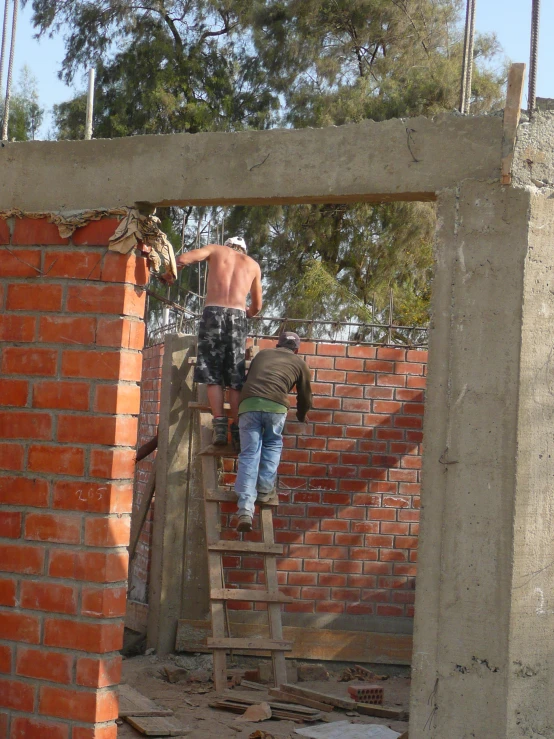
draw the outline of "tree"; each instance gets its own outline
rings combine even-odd
[[[43,121],[44,109],[40,107],[39,101],[37,81],[28,66],[24,65],[20,73],[18,81],[14,88],[11,98],[8,128],[8,135],[11,140],[25,141],[34,139],[37,131]],[[0,105],[0,120],[3,119],[4,110],[2,101]]]
[[[281,125],[296,127],[338,125],[369,119],[377,120],[452,112],[458,103],[461,70],[462,40],[459,0],[165,0],[152,0],[148,5],[132,0],[68,3],[64,0],[33,0],[34,18],[40,33],[69,29],[61,75],[70,82],[78,70],[95,63],[98,71],[98,91],[95,108],[95,133],[97,137],[181,131],[233,130]],[[262,261],[270,309],[298,317],[357,318],[379,315],[388,303],[391,289],[395,294],[395,320],[408,324],[426,320],[430,291],[434,213],[432,204],[322,205],[261,208],[233,208],[227,215],[227,232],[242,232],[250,243],[251,253]],[[489,62],[496,59],[500,48],[493,36],[478,36],[475,45],[475,68],[472,87],[472,112],[483,113],[500,105],[505,71],[494,72]],[[79,137],[84,119],[84,100],[81,96],[55,109],[60,137]],[[182,214],[173,212],[178,232]]]

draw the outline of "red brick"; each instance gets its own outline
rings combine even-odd
[[[423,419],[419,416],[395,416],[394,423],[395,427],[404,428],[420,429],[423,425]]]
[[[323,382],[342,383],[345,381],[346,373],[343,371],[330,370],[318,369],[316,372],[318,382]]]
[[[359,601],[359,589],[337,588],[333,588],[331,593],[331,597],[333,600],[348,601]]]
[[[16,584],[15,580],[10,579],[6,579],[0,578],[0,606],[15,606],[15,600]]]
[[[0,412],[0,438],[13,439],[30,439],[47,440],[51,439],[52,420],[49,414],[30,413],[11,411]]]
[[[423,435],[422,431],[407,431],[406,434],[406,439],[408,442],[421,443],[423,440]]]
[[[320,548],[320,555],[322,558],[326,558],[334,560],[343,559],[348,559],[348,550],[346,547],[332,546],[323,546],[323,544]]]
[[[28,469],[32,471],[64,475],[81,476],[84,474],[84,451],[82,448],[58,446],[36,445],[32,445],[29,450]]]
[[[316,605],[316,612],[329,613],[343,613],[345,609],[344,604],[337,601],[334,602],[330,601],[317,601],[315,605]]]
[[[11,609],[9,610],[0,610],[0,639],[4,640],[22,642],[33,644],[38,644],[40,640],[40,622],[38,618],[32,615],[20,613]],[[0,699],[0,706],[2,704]]]
[[[21,606],[26,609],[47,611],[66,614],[77,614],[77,592],[74,587],[62,585],[57,583],[47,582],[39,582],[28,580],[23,580],[21,584]]]
[[[44,645],[100,654],[121,650],[123,636],[123,624],[121,620],[114,623],[98,623],[79,622],[66,619],[46,618],[45,622]]]
[[[404,413],[408,414],[419,415],[424,415],[424,405],[421,403],[404,403]]]
[[[387,562],[391,561],[398,562],[405,562],[408,558],[406,550],[394,549],[387,549],[381,548],[380,551],[379,560]]]
[[[93,444],[112,446],[136,446],[137,432],[138,423],[136,418],[130,417],[99,416],[93,417],[86,415],[82,416],[70,415],[60,415],[58,422],[58,441],[63,442]]]
[[[341,344],[333,344],[317,343],[317,354],[325,356],[346,356],[346,346]]]
[[[67,305],[67,311],[77,313],[96,313],[135,316],[140,318],[144,316],[146,292],[140,292],[133,287],[121,285],[80,285],[70,286],[68,290]]]
[[[363,570],[365,574],[383,575],[387,575],[391,573],[392,569],[392,564],[384,562],[378,562],[364,562]]]
[[[348,411],[369,412],[371,409],[371,402],[368,400],[344,398],[342,402],[342,408],[344,411]]]
[[[378,556],[378,549],[360,548],[352,548],[350,552],[350,556],[352,560],[377,560]]]
[[[416,470],[421,469],[422,465],[422,461],[421,457],[417,456],[403,456],[401,462],[401,467]]]
[[[377,386],[378,387],[364,387],[364,397],[367,398],[387,400],[392,400],[394,396],[395,392],[399,392],[393,388]]]
[[[145,330],[145,325],[143,321],[131,321],[127,319],[119,318],[99,318],[96,339],[97,346],[106,346],[142,350],[144,346]]]
[[[2,258],[0,261],[0,277],[31,278],[35,278],[40,275],[41,251],[37,249],[20,249],[14,248],[9,251],[6,249],[2,249]]]
[[[101,517],[87,518],[85,525],[85,544],[88,546],[101,547],[109,547],[128,546],[130,535],[130,516],[119,517],[115,516],[112,517]]]
[[[0,385],[0,405],[5,406],[12,406],[21,407],[26,406],[28,394],[28,382],[25,380],[14,380],[2,378]]]
[[[94,410],[101,413],[114,414],[138,414],[140,410],[140,389],[139,385],[119,385],[99,385],[96,389],[96,396],[94,406]]]
[[[29,718],[21,716],[14,717],[12,720],[11,739],[68,739],[69,733],[69,725],[53,723],[36,718]]]
[[[90,221],[86,225],[76,229],[72,236],[72,241],[75,246],[107,246],[110,238],[114,233],[119,224],[119,220],[114,218],[101,218],[100,220]]]
[[[411,362],[420,362],[426,364],[428,360],[428,350],[408,350],[406,356],[406,361]]]
[[[2,359],[2,372],[6,374],[14,374],[35,375],[52,376],[56,374],[56,370],[58,351],[53,349],[41,349],[33,347],[21,347],[13,346],[4,349]]]
[[[58,228],[55,224],[48,222],[46,218],[33,219],[25,217],[20,219],[16,218],[11,243],[14,245],[63,245],[68,244],[69,240],[61,237]]]
[[[32,316],[26,316],[14,314],[5,314],[0,316],[0,341],[25,342],[29,342],[33,341],[35,333],[35,327],[36,319]]]
[[[40,284],[11,284],[8,286],[7,305],[7,310],[19,310],[45,312],[60,311],[62,306],[62,285]]]
[[[96,280],[100,279],[101,269],[102,254],[90,251],[73,249],[70,251],[62,251],[48,250],[45,256],[44,267],[44,273],[50,278],[66,278],[90,280]]]
[[[121,676],[121,672],[122,658],[120,654],[114,657],[101,659],[85,658],[81,658],[77,660],[76,675],[76,684],[86,687],[101,688],[119,684]]]
[[[0,645],[0,673],[8,674],[11,673],[12,665],[12,651],[10,646]],[[2,735],[0,730],[0,732],[0,738]]]
[[[108,252],[105,256],[102,272],[102,281],[109,282],[129,283],[135,285],[146,285],[149,280],[149,269],[147,259],[133,254],[124,255],[117,253]]]
[[[67,549],[61,550],[51,550],[48,573],[50,577],[64,578],[105,583],[121,581],[127,579],[128,563],[128,552],[104,552],[74,551]]]
[[[423,375],[423,364],[419,364],[406,362],[396,362],[395,367],[395,372],[399,374],[419,375]]]
[[[405,387],[406,383],[406,376],[402,375],[386,374],[377,374],[377,385],[392,387]]]
[[[375,521],[367,521],[362,520],[358,521],[352,521],[352,532],[363,534],[374,534],[379,533],[380,527],[379,522]]]
[[[36,547],[12,544],[0,544],[0,571],[9,572],[14,572],[24,574],[42,574],[44,567],[44,549]]]
[[[310,369],[334,369],[335,364],[335,360],[331,357],[317,356],[308,356],[306,359],[306,363]]]
[[[415,522],[419,521],[419,510],[398,510],[398,519],[401,521],[406,521],[410,522],[415,521]]]
[[[319,575],[319,583],[321,586],[338,587],[342,587],[346,586],[347,579],[346,575],[336,574],[323,573]]]
[[[9,245],[11,241],[11,237],[10,230],[5,218],[0,218],[0,245]],[[4,739],[4,737],[1,738]]]
[[[363,371],[364,367],[364,363],[362,359],[344,358],[337,358],[335,361],[335,369],[338,370],[359,371]]]
[[[116,691],[92,692],[79,691],[49,686],[41,686],[39,694],[39,714],[86,722],[101,722],[113,720],[118,717],[118,700]]]
[[[362,570],[362,563],[355,561],[350,561],[337,561],[333,563],[333,570],[334,572],[351,574],[349,573],[360,573]]]
[[[30,513],[26,515],[25,530],[25,538],[37,541],[45,541],[72,544],[77,544],[80,542],[81,522],[81,516],[68,516],[37,513]]]
[[[376,348],[367,346],[348,346],[347,353],[349,357],[355,357],[369,359],[376,357]]]
[[[94,318],[82,317],[62,317],[44,316],[40,318],[39,341],[50,343],[75,344],[93,344],[95,335],[96,321]]]
[[[321,587],[303,587],[301,596],[302,600],[328,600],[329,598],[330,592],[329,588]]]
[[[407,376],[406,386],[409,388],[417,388],[426,389],[426,377],[414,376]]]
[[[35,687],[27,683],[6,678],[0,678],[0,707],[20,711],[33,712]]]
[[[334,414],[333,422],[338,424],[353,425],[360,425],[362,422],[362,413],[336,412]]]
[[[82,615],[95,618],[106,618],[121,617],[125,616],[127,592],[125,587],[114,587],[90,588],[84,587],[82,591],[82,604],[81,611]]]
[[[20,647],[17,652],[16,669],[16,674],[20,676],[45,680],[52,682],[67,684],[71,683],[72,679],[72,670],[73,658],[71,654],[53,652],[41,649],[39,650]]]
[[[59,509],[103,513],[130,513],[132,505],[132,483],[120,483],[106,482],[102,483],[92,482],[77,482],[65,480],[55,482],[52,508]]]
[[[312,382],[311,387],[312,391],[314,395],[329,395],[329,396],[333,395],[333,384],[330,383]]]
[[[88,383],[80,382],[42,381],[34,384],[33,391],[33,407],[43,409],[88,410],[89,404],[90,385]]]
[[[312,402],[314,408],[320,409],[337,410],[341,408],[341,399],[337,398],[317,396],[313,396]]]
[[[356,442],[351,440],[343,439],[329,439],[327,442],[327,449],[330,450],[347,451],[351,451],[356,449]]]
[[[21,531],[21,513],[18,512],[0,511],[0,537],[16,539],[20,537]]]
[[[399,429],[380,428],[376,430],[376,438],[379,439],[388,441],[389,440],[403,440],[405,432]]]
[[[309,488],[312,490],[331,491],[335,491],[337,488],[337,481],[332,479],[324,478],[309,478]]]
[[[98,379],[117,379],[135,381],[139,381],[141,377],[142,365],[142,358],[140,354],[126,351],[104,351],[64,350],[62,357],[62,376],[67,377],[72,377]]]
[[[423,400],[424,396],[423,392],[421,390],[413,389],[406,389],[400,388],[395,391],[397,400],[404,401],[413,401],[415,402]]]
[[[417,476],[418,474],[416,470],[399,470],[389,469],[389,480],[397,482],[404,482],[413,483],[417,482]]]
[[[135,469],[135,458],[136,454],[134,450],[118,449],[108,450],[94,449],[91,452],[90,465],[90,475],[93,477],[111,479],[133,478]]]

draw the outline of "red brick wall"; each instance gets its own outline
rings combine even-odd
[[[292,410],[285,429],[286,438],[278,483],[280,506],[275,517],[276,541],[285,545],[283,558],[277,559],[281,591],[294,597],[297,602],[283,606],[287,612],[347,614],[373,616],[413,616],[418,531],[423,405],[427,351],[305,342],[301,349],[313,375],[314,407],[305,426],[298,423]],[[234,587],[261,586],[264,579],[261,558],[225,556],[227,582]],[[222,538],[236,539],[234,506],[227,505]],[[233,483],[232,462],[226,461],[225,483]],[[254,604],[229,602],[228,607],[248,611]],[[258,530],[243,538],[259,540]],[[263,340],[261,346],[274,346],[273,342]],[[263,610],[265,604],[255,604],[255,610]]]
[[[162,365],[164,349],[164,344],[157,344],[144,349],[141,388],[141,397],[138,436],[138,446],[150,441],[157,432],[160,402]],[[136,553],[130,568],[130,579],[129,598],[143,603],[148,603],[148,587],[151,557],[151,547],[154,503],[153,501],[143,527],[137,547]],[[152,454],[136,465],[135,490],[133,501],[133,512],[137,511],[141,504],[156,454]]]
[[[126,588],[128,544],[143,341],[144,292],[135,288],[149,277],[144,259],[107,252],[106,244],[117,222],[109,218],[78,229],[71,241],[60,238],[57,228],[43,220],[21,219],[8,223],[0,220],[0,610],[0,736],[15,739],[115,739],[117,710],[115,686],[119,680]]]

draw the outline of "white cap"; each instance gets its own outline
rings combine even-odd
[[[241,237],[231,237],[225,241],[224,245],[231,247],[235,246],[241,248],[246,254],[247,250],[247,246],[245,240]]]

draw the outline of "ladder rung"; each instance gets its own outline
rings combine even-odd
[[[197,456],[227,457],[236,457],[238,456],[231,445],[220,446],[216,446],[212,444],[202,449]]]
[[[207,490],[205,493],[205,500],[211,502],[237,502],[237,495],[234,491],[220,490]],[[256,502],[262,507],[277,507],[279,504],[278,496],[275,496],[272,502],[264,503]]]
[[[273,555],[281,555],[283,552],[283,545],[279,544],[266,544],[262,542],[230,541],[222,540],[208,545],[208,551],[254,553]]]
[[[224,600],[251,601],[273,603],[291,603],[295,599],[280,592],[271,593],[263,590],[245,589],[215,589],[211,591],[210,596],[212,600]]]
[[[265,651],[288,651],[292,650],[292,642],[263,639],[233,638],[219,638],[207,637],[207,646],[216,649],[250,650]]]

